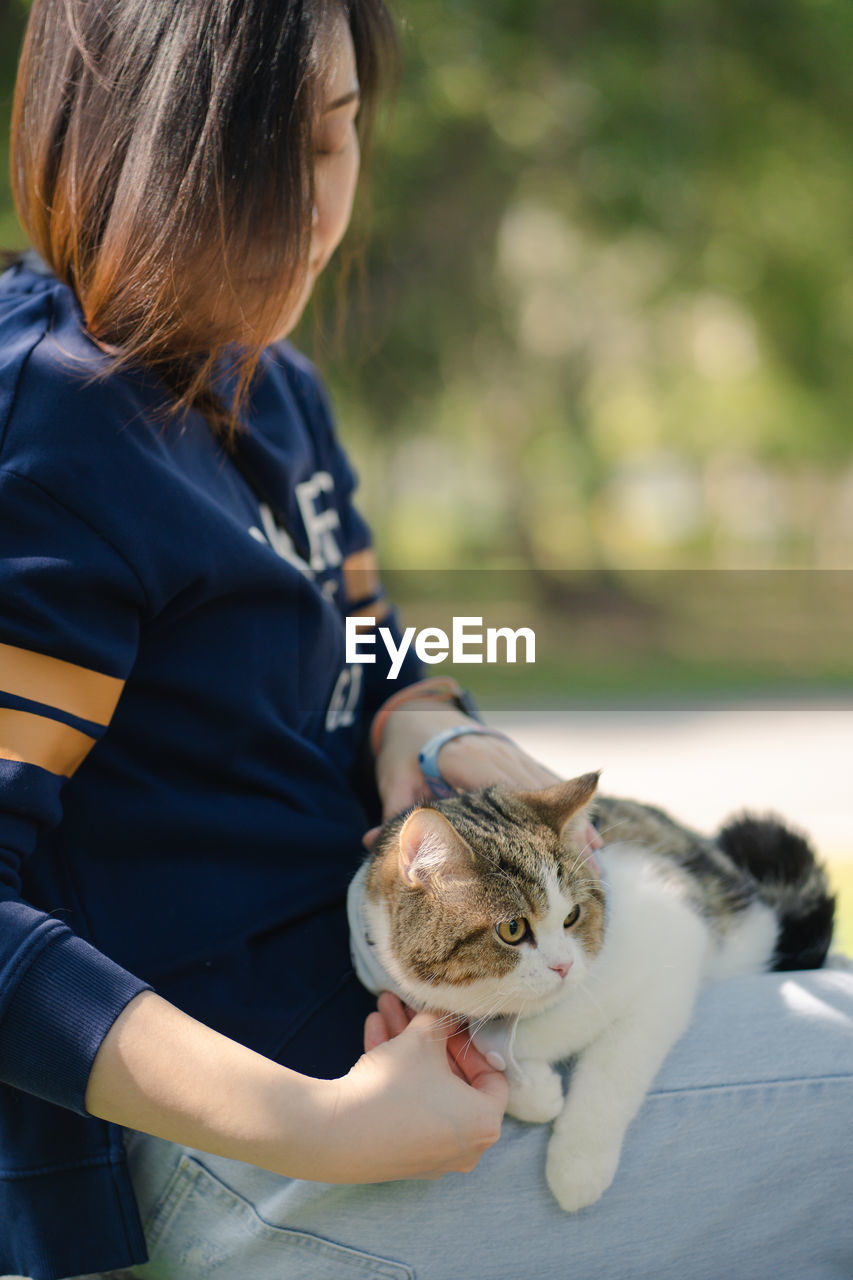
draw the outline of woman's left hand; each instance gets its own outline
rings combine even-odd
[[[418,760],[420,750],[430,738],[446,729],[471,725],[472,721],[460,711],[446,705],[436,706],[434,701],[402,703],[391,713],[384,727],[380,748],[376,761],[376,779],[386,819],[430,796],[430,790],[420,771]],[[458,736],[441,747],[437,760],[443,778],[458,791],[465,791],[499,783],[518,790],[541,790],[560,781],[558,776],[530,756],[511,740],[503,736],[474,733]],[[601,839],[590,826],[586,834],[587,847],[594,849],[601,847]]]
[[[381,744],[376,761],[376,779],[386,819],[431,795],[430,790],[421,773],[418,760],[420,749],[435,735],[447,729],[472,725],[470,718],[454,708],[426,701],[404,703],[393,711],[384,726]],[[521,789],[541,789],[557,781],[557,776],[527,755],[520,747],[503,737],[483,734],[466,734],[450,741],[439,751],[439,765],[442,775],[450,785],[460,790],[470,790],[500,782]]]

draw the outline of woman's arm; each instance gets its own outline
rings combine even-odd
[[[402,1031],[401,1012],[383,996],[384,1023],[368,1019],[368,1051],[345,1077],[331,1081],[312,1079],[287,1069],[193,1020],[151,991],[135,996],[116,1020],[95,1057],[86,1094],[86,1109],[101,1118],[201,1150],[247,1162],[283,1175],[321,1181],[349,1183],[432,1177],[473,1168],[482,1153],[497,1140],[508,1089],[503,1075],[491,1070],[473,1048],[464,1055],[439,1016],[420,1014]],[[457,1076],[448,1058],[448,1051],[458,1057]],[[383,1041],[383,1025],[393,1037]]]
[[[471,719],[453,705],[438,703],[433,699],[418,700],[415,685],[408,696],[384,715],[382,711],[374,722],[374,740],[376,779],[386,819],[430,796],[429,787],[419,767],[419,751],[431,738],[447,730],[472,725]],[[443,781],[459,792],[498,784],[517,790],[539,790],[553,785],[559,778],[503,734],[477,733],[453,738],[440,747],[438,761]],[[586,849],[594,851],[602,846],[601,837],[588,822],[584,839]],[[379,828],[375,828],[365,836],[365,844],[369,847]]]
[[[444,730],[471,725],[471,719],[452,705],[438,705],[432,700],[411,700],[394,709],[383,726],[379,748],[376,755],[376,776],[385,818],[390,817],[430,794],[418,765],[418,753],[428,740]],[[519,789],[535,790],[545,788],[560,780],[553,772],[529,756],[516,744],[501,735],[477,734],[454,739],[440,749],[439,760],[442,774],[449,784],[460,790],[471,790],[498,783]]]

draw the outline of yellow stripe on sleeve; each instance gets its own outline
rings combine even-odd
[[[350,555],[343,562],[342,569],[345,592],[348,600],[355,602],[378,594],[381,590],[381,583],[375,551],[371,546]]]
[[[0,758],[39,766],[52,773],[64,776],[71,776],[95,743],[95,739],[69,726],[42,716],[20,711],[0,708]]]
[[[381,598],[373,602],[357,609],[347,611],[347,616],[352,617],[373,617],[378,622],[384,620],[391,611],[390,603],[385,598]]]
[[[124,685],[123,681],[53,657],[5,644],[0,644],[0,689],[4,692],[47,705],[104,726],[109,724]]]

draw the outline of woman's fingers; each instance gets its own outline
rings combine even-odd
[[[390,992],[382,992],[378,999],[378,1008],[386,1023],[391,1037],[397,1036],[406,1028],[413,1018],[413,1012],[404,1005],[397,996]]]
[[[384,992],[379,996],[377,1011],[370,1013],[365,1021],[364,1034],[365,1053],[369,1051],[399,1035],[408,1025],[413,1015],[396,996],[389,992]]]
[[[501,1072],[496,1072],[472,1041],[468,1027],[463,1021],[435,1013],[416,1013],[391,992],[384,992],[379,995],[377,1011],[368,1015],[365,1024],[364,1042],[366,1052],[401,1034],[414,1021],[424,1039],[425,1045],[434,1046],[437,1054],[443,1049],[449,1067],[453,1074],[465,1083],[500,1099],[505,1079]],[[499,1077],[497,1085],[492,1079],[493,1075]]]
[[[514,744],[501,738],[484,735],[466,735],[446,743],[439,753],[439,766],[443,776],[452,785],[460,789],[473,789],[497,783],[520,789],[540,790],[559,781],[558,776],[535,760]]]
[[[416,759],[408,760],[404,759],[383,760],[382,769],[377,768],[377,780],[383,803],[383,815],[386,819],[429,797],[429,788],[422,775]]]
[[[336,1124],[353,1135],[344,1147],[353,1155],[337,1181],[383,1181],[393,1178],[437,1178],[450,1171],[466,1171],[474,1167],[485,1150],[498,1140],[509,1089],[503,1074],[492,1069],[470,1041],[468,1032],[459,1021],[437,1013],[414,1013],[388,992],[381,994],[378,1010],[367,1019],[365,1030],[366,1053],[337,1085]]]
[[[388,1028],[382,1015],[378,1012],[371,1012],[365,1020],[364,1033],[364,1046],[365,1052],[369,1052],[390,1039]]]
[[[467,1025],[460,1020],[451,1020],[445,1015],[433,1013],[415,1013],[390,992],[384,992],[379,996],[377,1013],[369,1015],[365,1027],[365,1046],[366,1050],[399,1035],[413,1022],[423,1037],[425,1046],[434,1046],[436,1054],[444,1051],[449,1068],[455,1076],[465,1083],[493,1097],[505,1106],[506,1100],[506,1079],[502,1072],[496,1071],[473,1043]]]
[[[505,1107],[508,1094],[508,1085],[504,1073],[495,1070],[484,1056],[475,1046],[466,1027],[448,1038],[448,1053],[458,1075],[473,1087],[493,1097]]]

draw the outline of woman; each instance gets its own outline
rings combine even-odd
[[[385,609],[366,528],[352,505],[353,480],[314,370],[284,343],[346,228],[359,169],[359,119],[369,116],[392,43],[380,0],[230,0],[34,0],[21,66],[12,134],[19,213],[41,261],[21,263],[2,279],[2,479],[0,1001],[3,1161],[0,1266],[47,1278],[140,1265],[151,1248],[155,1274],[412,1275],[503,1274],[519,1243],[506,1213],[526,1196],[523,1266],[540,1276],[583,1243],[588,1227],[560,1215],[541,1186],[543,1133],[512,1126],[479,1179],[426,1189],[399,1180],[470,1169],[497,1137],[507,1089],[503,1077],[424,1015],[413,1021],[388,997],[376,1012],[349,972],[343,899],[367,826],[406,805],[422,789],[417,752],[441,730],[471,728],[468,703],[452,682],[423,682],[411,662],[392,684],[381,666],[347,667],[342,636],[346,613]],[[502,738],[465,733],[441,749],[440,770],[458,788],[499,780],[545,786],[551,775]],[[836,1094],[797,1123],[835,1131]],[[775,1046],[790,1026],[765,1000],[768,1041]],[[825,1030],[810,1083],[839,1044]],[[604,1276],[617,1237],[609,1229],[596,1271]],[[321,1188],[392,1179],[390,1187]],[[368,1053],[354,1067],[364,1022]]]

